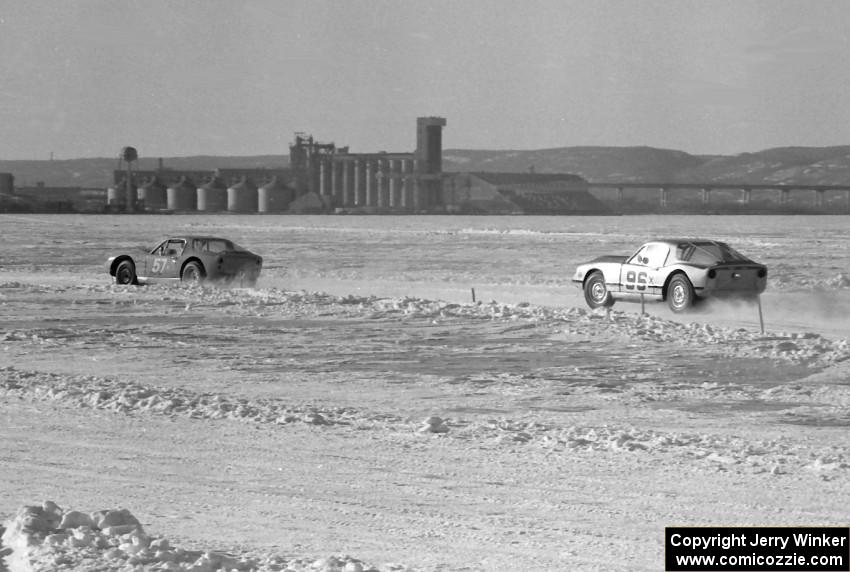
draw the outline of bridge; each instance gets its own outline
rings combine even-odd
[[[649,193],[656,192],[658,197],[658,203],[661,208],[668,208],[671,193],[683,194],[699,190],[702,206],[709,207],[712,203],[712,191],[740,192],[738,202],[745,205],[750,205],[753,191],[771,192],[777,199],[775,203],[783,207],[790,205],[792,192],[796,194],[805,193],[808,205],[816,209],[837,208],[843,211],[850,211],[850,183],[845,185],[796,184],[710,183],[692,183],[656,182],[637,183],[633,182],[589,182],[587,186],[589,190],[604,190],[617,191],[613,199],[619,204],[623,204],[625,190],[635,190],[637,194],[645,196]],[[825,201],[827,196],[833,199],[843,196],[843,201]]]

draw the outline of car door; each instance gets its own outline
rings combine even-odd
[[[157,279],[172,279],[179,278],[179,273],[180,267],[179,260],[185,248],[186,241],[182,239],[168,239],[162,243],[149,254],[146,257],[146,274],[148,278]]]
[[[156,258],[162,256],[165,246],[168,241],[166,240],[161,243],[145,255],[142,260],[137,263],[137,274],[146,278],[150,276],[153,262]]]
[[[642,294],[653,297],[661,297],[663,286],[663,270],[669,251],[669,246],[664,243],[647,243],[622,265],[620,279],[621,292],[638,296]]]

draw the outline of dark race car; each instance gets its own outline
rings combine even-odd
[[[107,270],[117,284],[145,284],[153,282],[179,281],[196,283],[207,280],[225,281],[244,286],[254,286],[262,269],[262,257],[247,250],[224,238],[201,236],[183,236],[168,238],[150,251],[141,250],[137,253],[123,253],[109,258],[107,262]]]
[[[707,297],[755,299],[766,289],[767,267],[739,253],[723,242],[701,239],[664,239],[646,243],[630,256],[602,256],[578,266],[572,281],[583,289],[586,302],[592,308],[612,306],[616,300],[639,301],[643,299],[665,301],[674,312],[683,312]]]

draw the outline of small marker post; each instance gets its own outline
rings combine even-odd
[[[644,295],[642,292],[640,296],[641,306],[641,315],[645,315],[645,300]]]
[[[476,297],[474,288],[471,288],[471,290],[472,302],[475,303],[476,301]]]
[[[761,300],[760,296],[761,295],[757,296],[757,300],[759,316],[760,326],[761,333],[764,334],[764,327],[763,314]]]

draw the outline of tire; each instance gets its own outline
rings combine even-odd
[[[181,272],[181,281],[192,284],[198,284],[202,282],[205,276],[202,266],[198,262],[190,261],[183,268]]]
[[[676,274],[671,280],[668,286],[667,295],[667,300],[669,308],[675,313],[681,313],[693,307],[696,301],[693,287],[689,279],[684,274]]]
[[[598,271],[594,271],[586,279],[583,287],[585,300],[590,308],[609,307],[613,306],[614,300],[605,283],[603,274]]]
[[[115,273],[115,280],[116,284],[127,285],[137,284],[137,278],[135,270],[135,266],[133,262],[129,260],[123,260],[117,267]]]

